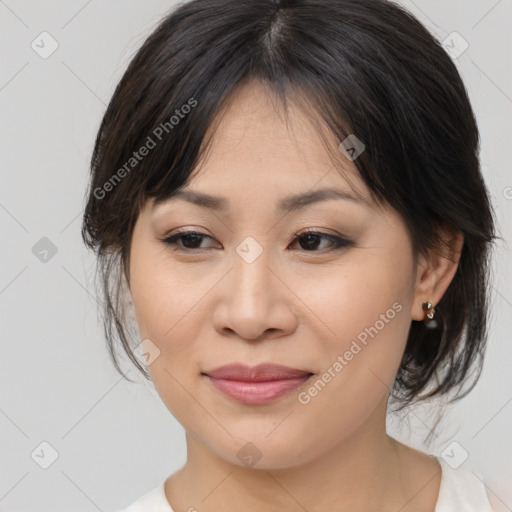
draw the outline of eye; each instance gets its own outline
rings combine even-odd
[[[170,246],[175,246],[176,251],[177,250],[185,251],[189,250],[200,249],[200,247],[202,240],[208,238],[213,240],[213,238],[208,235],[199,232],[191,231],[187,231],[180,231],[170,236],[163,239],[162,240],[163,243]],[[181,246],[176,242],[181,241],[183,245]]]
[[[319,240],[327,240],[331,242],[331,248],[328,248],[327,251],[334,250],[344,247],[348,247],[354,244],[350,241],[334,235],[332,235],[318,231],[311,230],[307,230],[299,234],[295,237],[293,242],[302,241],[298,244],[307,252],[322,252],[320,251],[310,250],[316,248]]]
[[[324,252],[318,250],[318,241],[326,240],[330,242],[331,247],[326,249],[329,251],[351,246],[353,242],[337,236],[318,231],[311,230],[307,230],[299,234],[293,239],[292,245],[298,242],[302,250],[309,252]],[[206,239],[215,240],[210,236],[199,232],[182,230],[160,240],[168,246],[172,246],[176,250],[185,252],[208,248],[209,247],[201,247],[201,243]]]

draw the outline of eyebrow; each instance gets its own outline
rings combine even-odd
[[[312,204],[329,200],[346,200],[369,206],[368,200],[361,196],[352,194],[344,190],[333,188],[323,188],[284,197],[277,204],[277,211],[287,213],[299,210]],[[154,208],[160,204],[169,200],[180,199],[191,203],[200,207],[207,208],[217,211],[224,212],[228,211],[229,207],[229,202],[227,198],[185,189],[181,189],[169,196],[155,201],[153,207]]]

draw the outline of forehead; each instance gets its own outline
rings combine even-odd
[[[260,190],[267,186],[269,194],[274,190],[287,191],[329,187],[344,188],[347,192],[351,190],[357,195],[368,198],[368,192],[354,164],[338,149],[339,143],[316,115],[304,111],[289,99],[286,113],[283,106],[268,87],[258,82],[249,82],[235,91],[212,124],[205,140],[211,137],[208,148],[188,180],[188,185],[205,189],[232,189],[237,185]]]

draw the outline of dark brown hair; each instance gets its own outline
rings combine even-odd
[[[149,379],[149,375],[132,352],[123,303],[123,278],[127,278],[131,236],[140,209],[148,198],[164,201],[185,184],[206,150],[218,115],[238,86],[253,80],[262,82],[285,104],[291,99],[319,117],[338,142],[353,134],[365,144],[365,151],[353,162],[376,202],[389,203],[406,220],[416,256],[439,247],[438,226],[445,225],[465,235],[457,273],[436,309],[437,328],[428,329],[423,322],[412,321],[406,348],[391,394],[403,405],[457,389],[459,399],[474,387],[481,371],[488,326],[490,247],[495,238],[493,212],[479,166],[479,132],[467,93],[454,63],[440,44],[418,20],[397,4],[381,0],[257,0],[194,0],[174,8],[147,39],[131,61],[111,99],[98,132],[91,161],[91,176],[82,228],[84,244],[96,251],[103,296],[103,320],[110,353],[117,370],[122,373],[116,351],[117,338],[131,361]]]

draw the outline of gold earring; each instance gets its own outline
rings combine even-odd
[[[431,302],[426,302],[422,304],[423,311],[427,311],[427,315],[426,315],[429,320],[432,320],[434,316],[435,312],[435,309]]]

